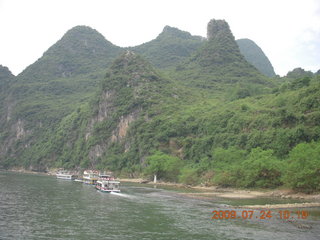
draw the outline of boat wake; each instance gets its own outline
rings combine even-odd
[[[121,197],[130,198],[134,198],[134,196],[122,193],[112,192],[109,194],[115,195]]]

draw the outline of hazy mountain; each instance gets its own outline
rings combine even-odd
[[[260,72],[269,77],[273,77],[276,75],[274,71],[273,67],[271,63],[260,47],[253,41],[249,39],[239,39],[237,41],[240,51],[243,55],[247,61],[257,68]]]

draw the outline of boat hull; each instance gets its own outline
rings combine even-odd
[[[106,193],[113,193],[111,192],[120,193],[121,192],[120,189],[108,189],[100,187],[97,185],[95,187],[98,191]]]
[[[92,179],[88,180],[89,179],[84,179],[81,181],[85,184],[90,185],[95,185],[97,181],[96,179]]]
[[[76,176],[74,175],[62,174],[58,174],[56,175],[57,179],[68,180],[75,180],[76,178]]]

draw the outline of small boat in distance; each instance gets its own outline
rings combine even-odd
[[[115,192],[119,193],[120,191],[120,182],[114,179],[115,178],[109,175],[100,175],[95,187],[96,189],[102,192],[108,193]]]
[[[66,171],[58,171],[56,174],[56,176],[58,179],[69,180],[75,180],[77,176]]]

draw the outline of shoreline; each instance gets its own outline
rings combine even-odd
[[[199,199],[211,199],[214,197],[229,199],[248,199],[271,198],[277,198],[284,199],[299,200],[300,203],[273,204],[257,205],[253,205],[233,206],[236,208],[242,208],[261,209],[265,208],[269,209],[292,208],[319,207],[320,207],[320,193],[312,194],[308,194],[297,192],[287,189],[277,189],[257,190],[226,188],[222,188],[214,186],[210,187],[200,186],[192,186],[176,183],[164,182],[160,182],[154,183],[141,178],[133,179],[129,179],[119,178],[120,181],[125,182],[145,184],[159,186],[169,186],[178,188],[191,189],[201,192],[185,193],[178,193],[180,196]],[[302,200],[309,201],[307,202],[300,202]]]
[[[200,192],[179,192],[178,194],[182,197],[194,198],[199,199],[211,199],[214,197],[229,199],[248,199],[271,198],[276,198],[298,200],[305,200],[309,202],[300,203],[273,204],[257,205],[253,205],[233,206],[236,208],[243,208],[260,209],[264,208],[268,209],[289,208],[317,207],[320,207],[320,193],[312,194],[308,194],[297,192],[287,189],[261,189],[255,190],[245,189],[223,188],[215,186],[205,187],[207,186],[192,186],[179,183],[163,182],[160,181],[156,183],[147,180],[142,178],[116,178],[121,182],[135,183],[151,185],[158,186],[171,187],[183,189],[189,189],[194,190]],[[51,169],[47,172],[38,172],[34,171],[26,170],[22,168],[16,168],[12,169],[6,170],[5,171],[21,173],[34,174],[49,176],[54,176],[56,169]]]
[[[13,168],[11,169],[0,169],[0,170],[10,172],[19,173],[23,173],[37,175],[44,175],[49,176],[54,175],[49,173],[51,172],[40,172],[36,171],[28,170],[21,168]]]
[[[274,204],[256,205],[247,205],[237,206],[237,208],[257,209],[280,209],[297,208],[307,208],[320,207],[320,202],[310,202],[306,203],[299,203],[281,204]]]

